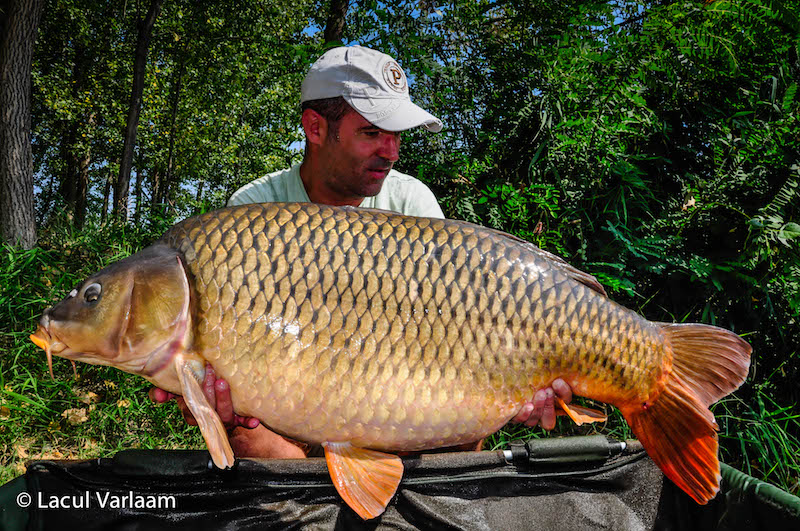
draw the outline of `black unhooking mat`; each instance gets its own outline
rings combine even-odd
[[[0,528],[8,531],[27,529],[219,530],[236,529],[410,529],[521,530],[525,529],[700,530],[800,530],[800,499],[723,465],[722,493],[706,506],[699,506],[664,477],[635,441],[622,443],[596,436],[537,440],[514,446],[512,451],[435,454],[403,458],[406,470],[400,488],[383,515],[365,523],[341,501],[330,481],[324,459],[272,460],[240,459],[232,471],[213,470],[206,451],[123,451],[110,458],[87,461],[37,461],[29,463],[27,473],[0,488]]]

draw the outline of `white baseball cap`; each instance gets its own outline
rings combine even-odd
[[[302,84],[301,91],[301,103],[307,101],[342,96],[348,104],[364,118],[375,126],[388,131],[401,131],[421,126],[435,133],[442,129],[442,121],[411,102],[406,75],[396,61],[389,55],[362,46],[334,47],[321,56],[311,67]]]

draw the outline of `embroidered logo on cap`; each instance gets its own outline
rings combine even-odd
[[[399,93],[403,93],[407,91],[407,83],[405,74],[399,65],[394,61],[387,61],[383,68],[383,77],[389,87],[393,90]]]

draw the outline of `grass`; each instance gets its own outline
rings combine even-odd
[[[625,440],[635,438],[620,412],[612,406],[580,397],[576,397],[574,403],[605,412],[608,417],[608,421],[601,423],[585,424],[581,426],[577,426],[568,418],[564,416],[557,416],[556,425],[552,431],[546,431],[539,428],[529,428],[519,424],[508,424],[499,431],[486,439],[483,447],[487,450],[507,449],[512,441],[536,438],[594,435],[601,434],[619,440]]]
[[[788,363],[797,361],[795,352],[791,357],[778,367],[763,381],[752,385],[752,399],[745,400],[737,394],[727,397],[716,404],[713,409],[720,428],[722,459],[750,475],[774,484],[795,495],[800,494],[800,413],[795,406],[779,405],[773,397],[776,392],[771,378]]]
[[[185,424],[174,403],[155,405],[147,398],[148,382],[115,369],[79,364],[79,378],[74,377],[70,363],[60,358],[54,358],[55,380],[49,377],[44,353],[28,340],[44,308],[61,298],[88,275],[146,245],[156,234],[107,226],[89,227],[79,235],[55,228],[41,240],[42,247],[27,252],[7,247],[0,249],[0,485],[23,473],[25,461],[33,459],[81,459],[112,455],[119,450],[131,448],[204,448],[204,444],[198,430]],[[720,427],[721,460],[755,477],[770,482],[795,495],[800,491],[800,416],[794,404],[780,404],[775,397],[792,396],[773,385],[783,369],[799,362],[797,352],[764,378],[750,379],[737,393],[724,399],[713,407]],[[622,440],[634,437],[616,409],[586,400],[585,406],[606,410],[610,419],[602,425],[576,426],[564,417],[558,419],[556,429],[549,433],[511,424],[487,439],[484,449],[504,448],[514,439],[600,433]]]
[[[711,406],[720,427],[720,460],[754,477],[775,485],[794,495],[800,495],[800,413],[795,406],[781,406],[772,397],[774,389],[769,378],[763,382],[749,385],[754,395],[754,400],[745,400],[737,392]],[[635,438],[619,411],[606,404],[605,409],[609,417],[607,423],[577,426],[565,417],[558,417],[555,429],[550,432],[517,424],[509,424],[484,441],[484,450],[506,449],[514,441],[535,438],[601,434],[619,440]],[[604,409],[596,403],[578,397],[577,402],[598,409]]]
[[[28,339],[44,309],[62,297],[87,276],[108,264],[130,254],[155,236],[144,231],[127,231],[113,226],[91,227],[77,235],[55,226],[41,241],[42,247],[25,252],[7,246],[0,249],[0,485],[24,472],[24,463],[31,459],[80,459],[106,456],[127,448],[204,448],[204,443],[197,429],[186,425],[175,404],[154,405],[147,397],[148,382],[115,369],[80,364],[77,380],[68,361],[57,357],[53,359],[55,379],[50,378],[44,353]]]
[[[35,353],[23,344],[24,351],[9,367],[3,361],[0,397],[0,484],[24,472],[24,462],[30,459],[84,459],[111,455],[119,450],[131,448],[204,448],[204,443],[196,429],[186,425],[174,404],[155,405],[146,397],[149,384],[145,380],[108,368],[80,366],[80,376],[76,379],[69,364],[61,360],[54,369],[56,379],[51,381],[42,351]]]

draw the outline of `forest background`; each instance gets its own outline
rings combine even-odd
[[[27,340],[44,308],[62,297],[88,274],[145,246],[178,219],[220,207],[239,185],[301,159],[298,90],[307,68],[327,48],[343,42],[366,45],[393,55],[408,73],[413,99],[447,124],[443,133],[406,132],[397,168],[429,183],[448,215],[520,235],[599,278],[614,299],[653,320],[709,323],[735,330],[755,347],[749,378],[740,390],[715,406],[724,462],[795,493],[800,489],[800,385],[800,323],[800,124],[800,7],[797,1],[677,1],[365,0],[217,0],[0,0],[0,118],[0,225],[5,242],[0,253],[0,483],[24,472],[25,459],[105,456],[123,448],[203,447],[197,430],[184,424],[173,404],[155,406],[146,398],[147,383],[112,369],[82,366],[77,380],[65,362],[55,361],[56,381],[49,379],[44,354]],[[618,414],[605,426],[576,428],[562,421],[552,435],[596,430],[621,437],[631,436]],[[511,426],[491,441],[494,446],[528,433]],[[29,86],[28,108],[17,106]]]

